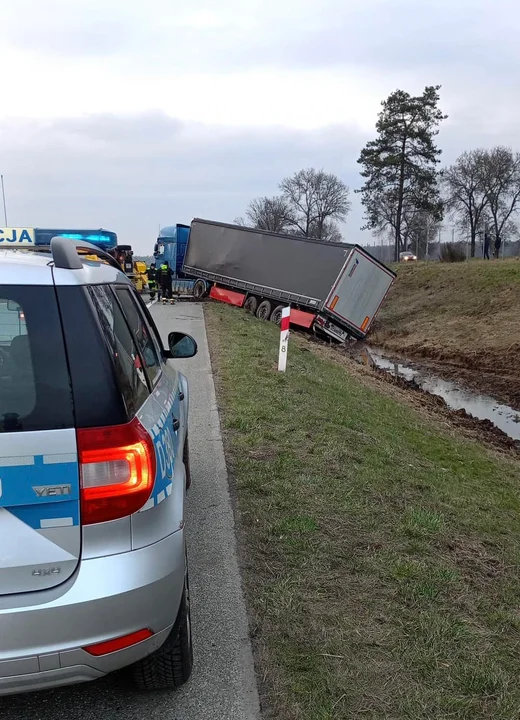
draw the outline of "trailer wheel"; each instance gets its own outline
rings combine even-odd
[[[281,305],[278,305],[273,311],[269,319],[277,325],[280,326],[282,317],[282,313],[285,306]]]
[[[199,279],[195,283],[193,287],[193,296],[196,300],[200,300],[204,298],[206,294],[206,284],[203,280]]]
[[[251,296],[248,296],[244,304],[244,309],[254,315],[256,313],[258,306],[258,298],[254,296],[250,295]]]
[[[256,315],[259,319],[266,320],[270,318],[272,310],[271,302],[267,300],[263,300],[257,308]]]

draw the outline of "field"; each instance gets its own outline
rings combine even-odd
[[[237,518],[240,552],[265,717],[283,720],[323,720],[365,718],[372,720],[515,719],[519,717],[520,614],[517,606],[520,593],[520,470],[516,456],[474,442],[464,430],[453,427],[445,416],[433,414],[408,394],[343,356],[292,334],[286,375],[276,371],[279,330],[227,305],[207,304],[205,311]]]
[[[381,312],[369,342],[408,357],[425,359],[435,365],[442,365],[442,375],[458,378],[476,389],[481,390],[520,408],[520,280],[520,259],[501,261],[473,261],[469,263],[422,263],[399,266],[397,280]]]

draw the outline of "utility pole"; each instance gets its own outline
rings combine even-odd
[[[5,227],[9,226],[8,225],[7,217],[6,202],[4,180],[3,173],[0,177],[1,179],[1,183],[3,202],[4,213]]]

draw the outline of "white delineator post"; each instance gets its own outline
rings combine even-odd
[[[282,310],[281,326],[280,324],[281,332],[280,341],[279,358],[278,369],[281,373],[286,371],[288,342],[290,325],[290,307],[287,307]]]

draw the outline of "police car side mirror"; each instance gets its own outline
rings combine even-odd
[[[166,357],[170,359],[189,358],[196,355],[198,348],[197,344],[193,337],[184,333],[175,331],[168,334],[168,342],[169,350],[166,354]]]

